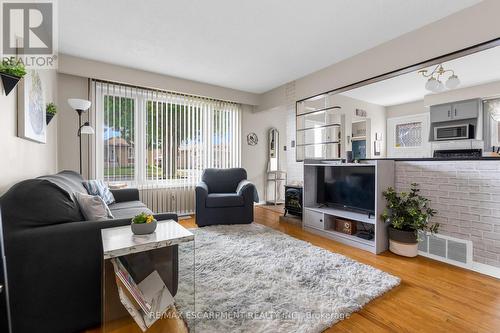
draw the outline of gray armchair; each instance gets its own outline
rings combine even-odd
[[[255,186],[247,180],[247,174],[245,169],[241,168],[232,168],[230,169],[205,169],[202,175],[202,180],[196,187],[196,221],[199,227],[204,226],[220,224],[247,224],[253,222],[253,203],[258,201],[258,195]]]

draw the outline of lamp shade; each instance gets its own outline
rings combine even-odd
[[[443,81],[437,80],[437,83],[434,91],[436,92],[440,92],[444,90],[444,84],[441,82]]]
[[[435,92],[438,84],[438,82],[435,78],[431,77],[432,78],[429,78],[425,85],[425,88],[430,91]]]
[[[460,82],[459,78],[455,75],[453,75],[449,77],[445,84],[448,89],[453,89],[457,87],[460,83]]]
[[[90,126],[89,122],[85,122],[80,129],[80,134],[91,135],[93,135],[95,133],[94,129]]]
[[[70,98],[72,99],[68,99],[68,104],[75,110],[79,110],[84,111],[89,109],[91,105],[91,102],[87,100],[80,99],[76,99]]]

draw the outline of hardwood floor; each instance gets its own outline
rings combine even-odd
[[[300,227],[279,222],[279,212],[256,206],[255,211],[255,221],[273,228],[333,252],[339,253],[358,261],[378,268],[402,279],[401,285],[367,304],[363,309],[331,327],[325,332],[500,332],[500,280],[422,257],[410,258],[399,257],[389,252],[377,255],[341,244],[325,238],[303,231]],[[155,332],[177,332],[180,327],[179,323],[164,320],[153,326]],[[131,323],[116,328],[113,333],[137,332]],[[196,227],[195,218],[180,221],[186,228]]]

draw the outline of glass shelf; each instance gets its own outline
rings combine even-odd
[[[341,150],[341,138],[342,120],[341,107],[337,105],[332,105],[330,98],[330,94],[325,94],[317,96],[296,103],[296,160],[301,161],[308,159],[336,159],[340,158]]]

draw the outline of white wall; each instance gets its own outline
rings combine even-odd
[[[429,112],[429,107],[424,107],[424,100],[412,102],[401,104],[386,107],[387,118],[406,116],[414,115],[418,114],[427,113]]]
[[[58,73],[58,104],[59,110],[58,121],[58,170],[70,170],[79,171],[79,144],[77,135],[78,127],[78,117],[77,112],[70,107],[67,101],[70,98],[74,98],[89,99],[88,92],[88,79],[81,77]],[[87,143],[88,137],[82,135],[82,147],[86,147]],[[87,167],[88,163],[84,163],[84,170],[83,174],[88,178]],[[87,120],[88,115],[86,112],[82,117],[83,121]],[[87,156],[84,150],[83,156]],[[94,128],[96,124],[92,124]]]
[[[256,185],[261,202],[265,200],[265,188],[267,167],[268,145],[268,132],[272,127],[277,128],[280,134],[279,143],[280,169],[286,171],[287,165],[287,156],[284,150],[284,146],[287,145],[286,132],[287,109],[283,107],[258,112],[254,112],[250,106],[244,106],[242,114],[242,145],[241,164],[247,171],[248,179]],[[259,140],[257,145],[251,146],[247,144],[246,136],[252,132],[256,133]]]
[[[486,0],[478,4],[383,44],[345,60],[299,79],[295,80],[295,94],[297,100],[338,88],[364,80],[405,67],[494,39],[500,37],[500,24],[498,24],[498,14],[500,10],[500,0]],[[286,84],[263,94],[258,108],[264,110],[286,104],[287,97]]]
[[[56,172],[57,168],[57,125],[59,114],[54,117],[47,129],[47,143],[43,144],[34,142],[17,137],[17,96],[18,92],[16,87],[7,97],[1,87],[0,98],[0,149],[2,157],[2,163],[0,163],[0,194],[4,193],[10,186],[22,180]],[[56,101],[56,75],[55,71],[43,70],[40,73],[45,92],[45,98],[47,102]]]
[[[245,104],[252,105],[257,105],[259,102],[259,95],[242,91],[185,79],[149,72],[92,60],[61,54],[58,59],[58,72],[86,78],[92,78],[140,86],[140,87],[151,88],[206,97]]]

